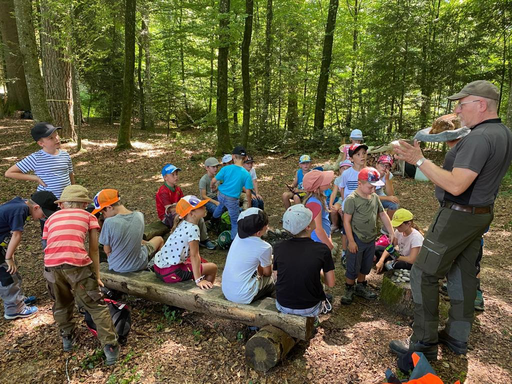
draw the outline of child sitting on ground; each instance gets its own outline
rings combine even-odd
[[[344,171],[352,167],[352,162],[349,160],[344,160],[339,163],[339,176],[335,179],[333,188],[330,196],[329,203],[330,216],[332,225],[331,226],[331,233],[336,231],[342,226],[342,222],[340,225],[340,218],[343,212],[341,208],[343,199],[342,197],[338,197],[339,185]],[[343,247],[344,250],[347,247]]]
[[[346,271],[346,283],[345,292],[341,300],[342,304],[351,304],[355,295],[368,299],[373,299],[378,296],[367,287],[366,275],[370,274],[375,253],[375,242],[378,232],[376,227],[378,215],[389,233],[391,244],[394,239],[393,227],[378,197],[375,193],[375,187],[384,185],[377,170],[367,166],[359,172],[357,189],[347,197],[344,203],[344,227],[348,241],[348,249],[346,257],[347,266]]]
[[[289,186],[289,191],[284,192],[282,196],[283,205],[286,209],[290,207],[290,199],[293,199],[294,204],[300,204],[301,200],[306,194],[303,188],[303,179],[306,174],[310,171],[311,163],[311,159],[309,155],[302,155],[299,159],[299,165],[300,169],[298,169],[295,176],[291,186]]]
[[[275,290],[274,283],[271,276],[272,270],[272,248],[270,244],[260,238],[266,234],[268,227],[268,215],[259,208],[251,207],[241,213],[238,219],[238,233],[230,247],[227,257],[222,277],[222,290],[226,298],[230,301],[242,304],[247,304],[273,294]]]
[[[394,214],[399,207],[399,199],[394,195],[393,180],[392,182],[393,175],[391,171],[393,163],[393,158],[389,155],[381,155],[377,161],[376,168],[379,172],[381,176],[381,180],[385,185],[381,187],[376,187],[376,193],[379,197],[383,206],[387,211],[388,216],[392,218]]]
[[[411,212],[405,209],[401,208],[394,213],[391,223],[395,229],[393,247],[400,255],[396,258],[386,250],[383,251],[382,255],[376,265],[377,272],[379,273],[384,270],[399,269],[406,269],[410,270],[416,259],[422,246],[424,239],[418,228],[413,221],[414,216]]]
[[[150,241],[143,241],[144,229],[144,215],[140,212],[133,212],[127,209],[120,201],[119,191],[113,189],[105,189],[97,193],[93,200],[95,209],[92,213],[94,215],[101,213],[104,219],[104,222],[100,232],[99,243],[103,244],[110,270],[121,273],[135,272],[147,269],[149,260],[155,252],[162,248],[164,241],[162,237],[158,236],[153,237]]]
[[[213,189],[211,185],[211,180],[214,178],[220,164],[215,157],[211,157],[205,160],[204,166],[206,170],[206,174],[202,176],[199,182],[199,195],[201,199],[211,199],[206,205],[207,212],[212,215],[219,203],[216,199],[217,197],[217,185],[215,185]]]
[[[156,197],[156,206],[159,219],[167,226],[171,228],[173,225],[176,214],[175,205],[184,195],[180,187],[177,185],[181,169],[171,164],[166,164],[162,169],[161,173],[164,180],[164,185],[161,186],[157,192]],[[200,246],[212,250],[216,248],[216,244],[210,241],[208,237],[207,228],[203,218],[202,217],[198,224],[200,229]]]
[[[314,211],[318,211],[321,213],[315,217],[315,222],[316,226],[311,235],[311,239],[317,242],[321,242],[328,246],[331,251],[334,247],[331,238],[331,227],[329,219],[329,212],[326,199],[325,192],[330,186],[334,177],[334,171],[325,171],[313,170],[305,175],[303,182],[303,186],[307,193],[306,197],[304,199],[304,205],[308,208]]]
[[[59,325],[64,351],[68,352],[72,351],[75,326],[73,315],[75,300],[89,313],[97,327],[97,333],[106,357],[106,364],[111,365],[115,363],[119,355],[119,348],[117,336],[108,307],[103,302],[99,287],[104,285],[100,280],[99,267],[98,236],[99,225],[95,216],[85,210],[86,206],[93,201],[88,196],[88,190],[79,185],[72,185],[65,188],[57,202],[61,210],[50,216],[46,221],[43,232],[43,238],[47,240],[47,246],[45,250],[44,264],[47,272],[45,276],[52,282],[55,299],[53,310],[55,322]],[[86,236],[89,236],[89,252],[85,249]]]
[[[250,173],[254,187],[253,191],[253,195],[251,207],[261,208],[259,209],[264,210],[264,202],[262,197],[259,193],[258,181],[257,178],[256,171],[254,167],[254,160],[252,156],[248,156],[244,162],[243,167]],[[246,194],[242,194],[243,198],[243,210],[247,209],[250,205],[246,199]]]
[[[335,283],[334,265],[330,250],[325,244],[313,241],[310,236],[315,229],[315,219],[320,213],[317,205],[312,205],[313,211],[301,204],[296,204],[286,210],[283,216],[283,228],[292,234],[293,238],[277,243],[274,248],[274,258],[273,269],[277,275],[276,290],[276,307],[281,313],[292,314],[307,317],[317,317],[323,309],[323,303],[326,299],[321,280],[321,272],[323,271],[325,283],[328,287],[334,287]]]
[[[36,221],[49,216],[59,209],[54,202],[56,198],[53,193],[46,191],[41,191],[33,194],[30,200],[25,200],[19,197],[17,197],[1,205],[0,206],[0,246],[0,297],[2,298],[4,306],[4,319],[11,320],[33,316],[39,309],[35,306],[31,306],[36,300],[35,296],[25,297],[22,292],[21,285],[22,281],[17,269],[15,258],[15,253],[21,241],[25,223],[29,215]]]
[[[161,250],[155,255],[154,262],[154,271],[157,277],[167,283],[175,283],[190,280],[194,280],[196,285],[202,289],[209,289],[213,287],[217,271],[217,266],[213,263],[201,263],[201,259],[199,251],[199,230],[198,223],[206,214],[206,210],[205,206],[209,199],[201,200],[192,195],[188,195],[179,200],[176,206],[176,215],[174,224],[169,237]]]
[[[224,208],[227,208],[231,222],[231,241],[237,236],[237,222],[240,211],[239,204],[239,197],[245,187],[248,201],[252,201],[252,196],[251,192],[253,185],[251,177],[248,171],[242,167],[247,154],[245,148],[239,145],[233,149],[232,155],[234,164],[223,167],[211,181],[212,190],[217,181],[223,182],[218,187],[218,197],[219,204],[213,214],[213,220],[219,219],[223,212]]]

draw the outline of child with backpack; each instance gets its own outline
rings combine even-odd
[[[284,192],[282,196],[283,205],[286,209],[290,207],[290,199],[292,199],[295,204],[299,204],[301,200],[306,194],[303,188],[303,179],[306,174],[311,171],[311,157],[305,154],[299,157],[299,168],[296,172],[294,179],[292,183],[289,187],[289,191]]]
[[[179,200],[176,206],[176,217],[169,237],[161,250],[155,255],[154,262],[154,272],[158,278],[167,283],[175,283],[190,280],[194,280],[196,285],[202,289],[209,289],[213,287],[217,271],[217,266],[213,263],[201,263],[201,259],[199,251],[199,241],[200,237],[198,223],[206,214],[206,210],[205,206],[210,199],[201,200],[192,195],[187,195]]]

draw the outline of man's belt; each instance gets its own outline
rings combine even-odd
[[[483,207],[476,207],[467,205],[463,205],[459,204],[449,201],[442,201],[441,203],[441,207],[444,207],[452,210],[470,213],[475,214],[486,214],[492,212],[492,205],[487,206]]]

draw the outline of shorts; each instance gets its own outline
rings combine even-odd
[[[151,243],[147,242],[148,243],[143,244],[141,248],[142,252],[144,252],[147,256],[148,260],[155,252],[155,248]]]
[[[281,306],[277,300],[276,301],[276,307],[281,313],[294,315],[306,317],[317,317],[320,313],[323,307],[323,302],[321,301],[316,305],[310,308],[302,309],[294,309]]]
[[[373,261],[375,253],[375,242],[365,243],[358,239],[354,232],[354,239],[358,247],[358,252],[355,254],[351,253],[347,247],[346,256],[346,264],[347,262],[346,272],[345,276],[349,279],[354,280],[357,278],[359,273],[365,275],[369,274],[373,265]]]
[[[381,201],[382,204],[384,209],[394,210],[398,210],[399,208],[399,204],[389,201]]]
[[[156,265],[154,265],[154,272],[158,278],[166,283],[175,283],[184,281],[193,280],[194,278],[192,270],[192,265],[189,263],[179,263],[179,264],[164,268],[160,268]],[[203,269],[201,264],[200,269],[202,275]]]

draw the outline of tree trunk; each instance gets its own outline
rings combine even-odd
[[[356,60],[358,45],[358,18],[361,5],[359,1],[355,0],[354,7],[352,14],[354,23],[352,49],[352,53],[353,57],[351,65],[351,74],[350,81],[348,102],[346,122],[347,129],[350,130],[352,121],[353,97],[354,99],[354,86],[357,69],[357,60]]]
[[[231,79],[233,92],[232,109],[233,125],[236,132],[238,129],[239,124],[238,117],[238,96],[239,88],[237,84],[236,77],[236,58],[231,59],[231,68],[230,66],[231,74]]]
[[[179,40],[179,51],[180,55],[181,73],[182,92],[184,103],[185,111],[187,116],[189,116],[189,109],[187,97],[186,87],[185,74],[184,51],[184,45],[183,41],[184,35],[182,28],[183,10],[183,3],[184,2],[180,1],[180,14],[178,20],[179,31],[180,35]]]
[[[3,46],[3,57],[5,61],[5,80],[7,88],[7,109],[11,111],[18,110],[30,111],[30,102],[23,65],[23,61],[19,46],[19,42],[13,0],[0,0],[0,34],[2,38]]]
[[[261,119],[260,128],[265,133],[268,128],[268,119],[270,99],[271,77],[271,64],[272,42],[272,31],[273,11],[273,7],[272,0],[267,0],[266,23],[265,40],[264,63],[264,75],[263,86],[263,102]]]
[[[231,145],[229,132],[228,109],[228,66],[229,44],[229,22],[230,0],[219,0],[219,17],[220,21],[219,36],[218,66],[217,95],[217,154],[228,153],[231,149]]]
[[[151,53],[150,48],[151,42],[149,32],[149,21],[150,23],[149,10],[144,6],[141,12],[142,22],[142,44],[144,51],[145,58],[144,89],[145,97],[144,101],[145,107],[145,119],[147,131],[154,132],[155,128],[155,118],[152,95],[152,84],[151,61]]]
[[[52,122],[52,119],[48,107],[44,90],[44,85],[40,70],[34,26],[32,16],[32,5],[30,1],[24,0],[14,0],[16,20],[16,24],[21,52],[23,58],[23,62],[32,113],[34,120]]]
[[[79,84],[79,74],[76,65],[72,64],[72,82],[73,98],[74,102],[73,105],[74,110],[73,111],[75,128],[76,134],[77,150],[80,150],[82,147],[82,131],[81,133],[83,115],[82,115],[80,95]]]
[[[142,21],[141,31],[141,35],[139,41],[138,48],[138,60],[137,77],[139,89],[139,108],[140,130],[146,130],[145,112],[144,93],[144,85],[142,77],[142,59],[143,55],[142,38],[142,32],[144,28],[144,22]]]
[[[248,146],[250,120],[251,106],[251,97],[250,74],[250,47],[252,35],[253,13],[254,5],[253,0],[246,0],[246,13],[244,33],[242,45],[242,53],[241,57],[242,61],[242,73],[243,95],[243,118],[242,135],[241,140],[244,147]]]
[[[330,66],[332,55],[332,51],[334,32],[336,24],[336,17],[338,6],[338,0],[330,0],[328,15],[326,26],[323,47],[322,60],[317,90],[317,95],[315,111],[314,127],[315,131],[322,131],[324,127],[325,113],[325,108]]]
[[[298,125],[298,97],[297,90],[294,84],[290,84],[289,89],[288,96],[287,117],[286,115],[287,123],[287,130],[291,132],[295,131]]]
[[[126,0],[125,7],[125,53],[122,108],[120,125],[116,149],[122,150],[132,148],[130,140],[131,136],[131,121],[133,104],[134,86],[135,56],[135,26],[136,0]]]

